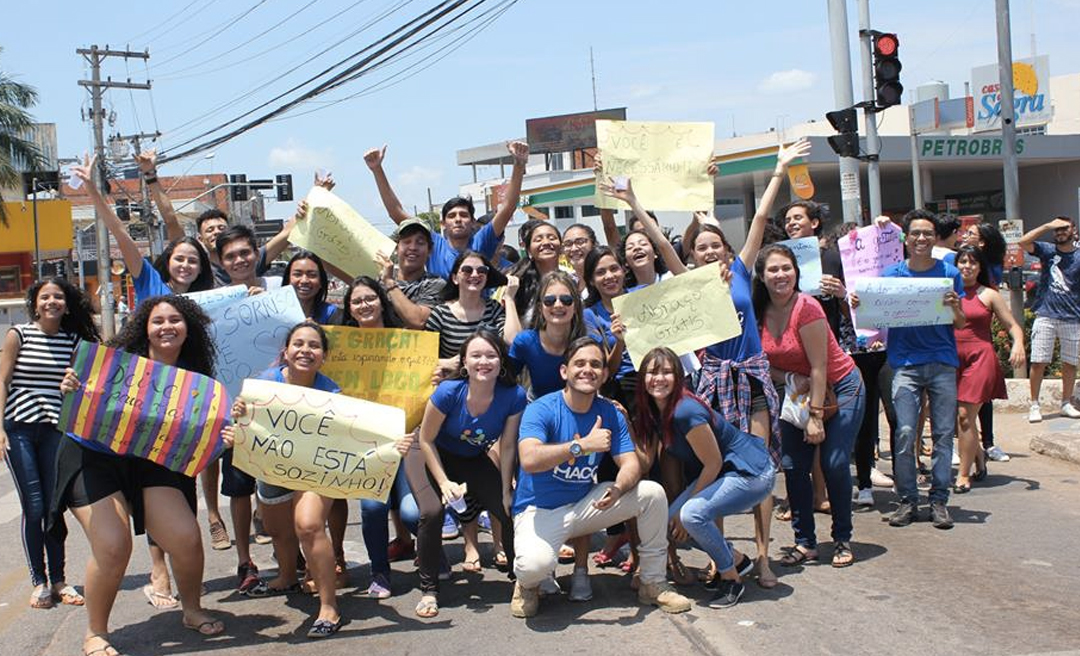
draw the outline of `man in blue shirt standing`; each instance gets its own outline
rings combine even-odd
[[[951,463],[957,413],[957,388],[956,373],[959,361],[954,331],[967,323],[959,302],[964,294],[961,275],[955,267],[932,257],[932,251],[937,239],[938,216],[924,210],[913,210],[903,217],[909,258],[885,270],[881,277],[918,278],[949,278],[953,289],[944,294],[943,303],[953,311],[952,325],[941,325],[889,328],[887,356],[894,373],[892,393],[897,423],[893,473],[900,504],[889,520],[891,526],[906,526],[916,519],[919,497],[917,484],[916,433],[923,394],[928,396],[933,443],[930,500],[930,518],[935,528],[952,529],[953,522],[946,507],[951,485]],[[858,306],[858,296],[852,295],[850,299],[853,308]]]
[[[469,198],[455,197],[446,202],[442,208],[442,234],[432,234],[431,252],[427,264],[427,272],[445,279],[449,278],[453,264],[458,255],[466,250],[473,250],[492,260],[505,230],[517,207],[530,149],[525,142],[507,142],[507,148],[514,161],[512,173],[507,188],[505,202],[499,206],[490,222],[478,228],[473,203]],[[382,202],[390,217],[398,225],[410,218],[391,186],[382,165],[386,151],[385,145],[382,149],[371,149],[364,154],[364,159],[375,178]]]
[[[607,357],[602,347],[590,337],[582,337],[570,343],[559,372],[566,382],[564,389],[542,397],[525,408],[519,432],[520,468],[513,506],[515,541],[514,572],[517,578],[510,610],[515,617],[533,617],[539,608],[539,585],[555,569],[559,547],[573,537],[590,534],[629,519],[638,519],[641,584],[638,593],[639,603],[657,606],[669,613],[686,612],[690,607],[690,600],[674,591],[666,581],[667,501],[663,488],[653,481],[641,480],[642,468],[621,412],[609,401],[596,395],[607,374]],[[614,482],[594,483],[594,475],[603,459],[612,456],[619,470]],[[575,570],[574,576],[588,576],[583,570]]]
[[[1031,403],[1028,421],[1034,423],[1042,420],[1039,398],[1045,369],[1052,360],[1055,341],[1059,341],[1062,373],[1062,398],[1061,415],[1071,418],[1080,418],[1080,412],[1072,404],[1078,360],[1080,360],[1080,256],[1074,243],[1075,225],[1069,217],[1061,216],[1026,233],[1018,243],[1025,251],[1036,256],[1042,264],[1037,297],[1033,309],[1036,315],[1031,334],[1031,354],[1030,385]],[[1053,244],[1035,241],[1047,232],[1052,232]]]

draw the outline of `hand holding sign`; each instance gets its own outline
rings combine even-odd
[[[860,326],[871,326],[879,328],[908,327],[952,324],[954,320],[954,307],[958,309],[959,301],[950,278],[864,278],[855,281],[855,291],[849,298],[852,307],[857,310],[856,317]]]
[[[394,249],[393,242],[372,226],[357,212],[346,203],[325,188],[317,186],[311,189],[306,199],[310,208],[307,220],[297,222],[289,237],[291,243],[315,253],[328,262],[352,276],[367,275],[374,277],[379,276],[379,268],[375,261],[376,253],[390,254]]]

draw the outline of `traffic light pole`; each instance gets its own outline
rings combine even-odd
[[[869,0],[858,0],[860,51],[863,75],[863,94],[866,104],[863,108],[866,137],[866,151],[868,162],[868,188],[870,212],[872,219],[882,215],[882,207],[879,159],[880,145],[876,122],[876,114],[873,109],[875,98],[872,56],[872,40],[869,11]]]
[[[1006,219],[1021,220],[1016,139],[1014,91],[1012,64],[1010,12],[1008,0],[996,0],[997,36],[1000,94],[1000,109],[1002,140],[1003,170],[1003,186],[1005,201]],[[1023,316],[1024,298],[1022,275],[1015,267],[1010,276],[1010,304],[1014,316]]]
[[[846,0],[828,0],[828,13],[830,33],[832,68],[835,107],[845,108],[854,105],[846,4]],[[860,195],[859,159],[851,157],[839,157],[840,182],[844,221],[863,225]]]

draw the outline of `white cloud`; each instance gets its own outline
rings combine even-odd
[[[395,181],[395,186],[405,188],[414,188],[438,185],[442,180],[444,173],[442,169],[414,165],[397,175]]]
[[[307,147],[294,138],[289,138],[283,146],[276,146],[271,149],[268,158],[270,168],[286,168],[294,170],[305,169],[313,171],[318,168],[331,170],[333,162],[332,148],[318,150]]]
[[[759,83],[757,91],[767,94],[782,94],[806,90],[812,87],[816,80],[816,74],[799,69],[791,69],[784,71],[778,71],[771,74]]]

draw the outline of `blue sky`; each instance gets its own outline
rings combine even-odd
[[[406,207],[426,206],[428,186],[437,205],[471,179],[471,171],[455,164],[455,150],[523,136],[525,118],[593,109],[588,47],[594,51],[599,107],[627,106],[630,119],[715,121],[717,136],[761,131],[822,116],[834,107],[825,0],[615,2],[582,0],[520,0],[485,30],[473,34],[443,60],[394,86],[301,116],[273,122],[215,149],[212,161],[201,155],[168,165],[162,173],[248,173],[249,179],[293,172],[299,194],[317,165],[334,171],[338,193],[378,226],[388,223],[361,155],[367,148],[388,143],[387,170]],[[21,2],[5,10],[6,30],[0,69],[37,88],[42,98],[33,113],[38,121],[57,123],[61,157],[76,156],[90,148],[90,126],[79,119],[89,95],[75,82],[90,75],[76,48],[93,44],[149,50],[153,92],[109,91],[106,102],[118,117],[113,130],[124,134],[161,129],[167,146],[195,133],[174,130],[204,112],[253,90],[248,100],[225,109],[202,128],[233,117],[370,42],[435,2],[418,0],[296,72],[272,83],[268,81],[402,0],[237,0],[227,3],[208,0],[131,3],[106,0],[88,5],[57,5],[63,15],[44,23],[39,6]],[[874,28],[899,33],[907,99],[918,85],[937,78],[950,84],[953,96],[961,94],[972,67],[996,62],[994,0],[880,0],[870,3]],[[1079,71],[1080,51],[1074,28],[1080,24],[1080,0],[1012,0],[1013,56],[1028,57],[1034,30],[1038,53],[1050,55],[1051,76]],[[140,60],[111,59],[104,70],[115,79],[145,80],[148,74]],[[375,76],[324,98],[334,100],[384,78]],[[854,48],[857,10],[853,1],[847,5]],[[285,216],[292,208],[270,203],[269,217]],[[224,25],[250,9],[235,25]]]

